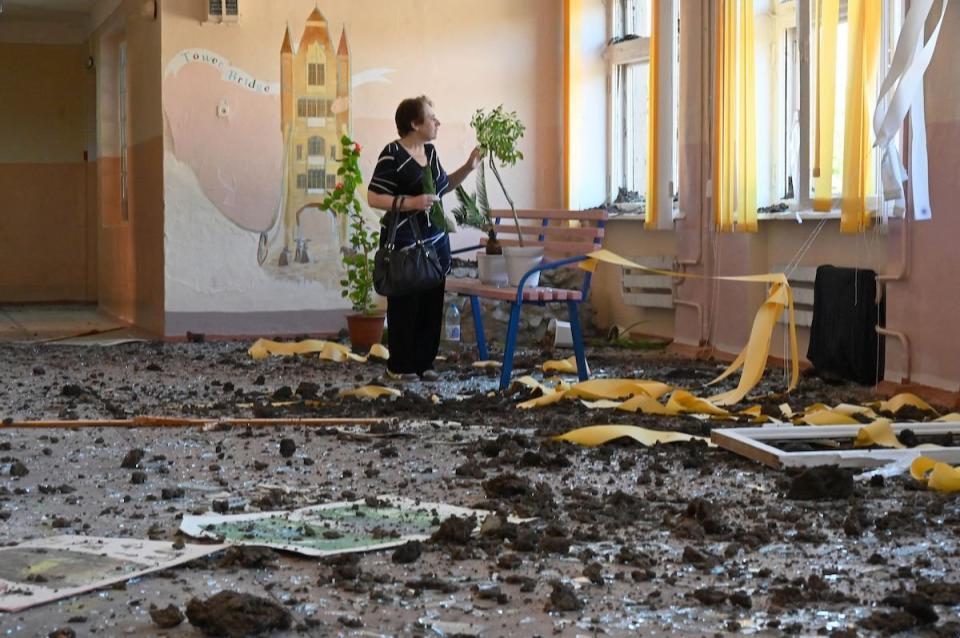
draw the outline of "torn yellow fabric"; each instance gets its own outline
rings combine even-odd
[[[688,392],[681,390],[676,390],[672,394],[666,405],[666,409],[671,413],[723,415],[729,415],[728,411],[718,407],[709,401],[698,398]]]
[[[859,425],[860,423],[856,419],[841,412],[837,412],[830,408],[822,408],[805,414],[800,418],[800,422],[804,424],[817,426],[822,425]]]
[[[715,446],[704,437],[696,436],[675,432],[662,432],[634,426],[622,425],[598,425],[576,429],[555,437],[554,440],[562,440],[589,447],[595,447],[619,438],[628,437],[633,439],[645,446],[650,446],[660,443],[669,443],[691,441],[703,441],[710,446]]]
[[[870,407],[851,404],[842,403],[833,407],[832,410],[837,413],[844,414],[849,416],[862,415],[875,420],[878,416]]]
[[[936,422],[960,422],[960,413],[953,412],[933,420]]]
[[[792,291],[783,272],[759,275],[711,277],[718,280],[760,283],[769,284],[768,297],[756,314],[748,343],[730,366],[710,383],[715,383],[742,369],[740,380],[735,389],[709,398],[716,406],[732,405],[743,399],[759,382],[766,368],[772,334],[777,321],[785,309],[788,313],[788,317],[791,369],[791,378],[788,391],[795,389],[799,379],[799,359]],[[681,277],[702,279],[706,277],[689,273],[680,273],[641,266],[610,251],[603,249],[588,255],[580,267],[591,272],[595,271],[601,262],[673,277]]]
[[[563,360],[547,360],[542,366],[543,372],[547,372],[554,371],[562,373],[577,374],[577,364],[575,355]]]
[[[366,385],[350,390],[340,391],[339,396],[344,397],[354,397],[366,399],[375,399],[384,396],[388,396],[399,397],[402,393],[396,389],[373,385]]]
[[[587,399],[623,399],[641,393],[654,398],[658,398],[673,389],[669,385],[656,381],[621,379],[594,379],[580,382],[572,385],[568,391],[572,397]]]
[[[861,428],[858,432],[856,438],[853,443],[854,447],[864,447],[875,445],[887,448],[902,448],[906,447],[898,440],[893,430],[889,419],[881,418]]]
[[[660,415],[673,415],[677,413],[671,412],[667,407],[661,404],[654,398],[645,394],[638,394],[619,404],[616,409],[631,412],[641,412],[645,414]]]
[[[550,392],[539,397],[520,403],[516,406],[520,409],[529,409],[539,407],[543,407],[560,401],[564,398],[565,394],[564,392]]]
[[[940,462],[930,458],[921,456],[914,460],[910,469],[912,476],[921,482],[925,481],[928,488],[936,491],[949,492],[960,491],[960,470],[946,463]]]
[[[924,411],[937,413],[927,402],[915,395],[910,393],[900,393],[890,398],[889,400],[867,404],[871,407],[877,410],[895,413],[905,406],[910,406]]]
[[[473,362],[472,366],[476,368],[498,368],[502,367],[502,363],[498,361],[486,360],[481,361],[477,361]]]
[[[270,355],[287,356],[299,354],[318,354],[319,358],[336,362],[341,362],[349,360],[360,362],[366,362],[369,357],[354,354],[347,345],[321,340],[310,339],[292,343],[279,342],[260,338],[249,348],[248,353],[255,359],[263,359]],[[371,348],[370,354],[383,359],[389,358],[389,351],[381,345],[377,344]]]
[[[385,360],[389,360],[389,351],[386,347],[381,344],[374,344],[370,349],[367,357],[374,357]]]

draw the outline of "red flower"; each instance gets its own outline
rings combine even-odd
[[[342,183],[336,183],[335,188],[335,190],[341,190],[344,188],[344,184]]]
[[[355,143],[354,148],[355,152],[360,153],[361,149],[361,145],[359,143]]]

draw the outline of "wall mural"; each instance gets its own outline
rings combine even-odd
[[[370,69],[353,76],[346,31],[342,29],[336,47],[326,20],[318,8],[313,10],[295,47],[288,27],[279,46],[280,83],[265,82],[232,65],[227,58],[205,49],[187,49],[176,54],[166,67],[164,82],[164,108],[169,152],[193,172],[204,197],[233,225],[256,236],[256,263],[273,278],[316,281],[335,288],[339,283],[340,249],[348,245],[346,222],[317,207],[327,190],[335,188],[340,136],[352,133],[351,106],[353,88],[364,83],[385,82],[390,69]]]

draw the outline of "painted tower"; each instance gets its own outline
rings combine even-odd
[[[281,48],[281,128],[284,144],[283,190],[284,194],[283,229],[284,245],[278,264],[284,266],[293,261],[307,263],[309,259],[300,225],[303,210],[317,207],[328,190],[332,190],[337,182],[338,156],[341,136],[350,133],[350,102],[351,94],[350,60],[345,28],[341,33],[338,47],[334,50],[326,18],[315,8],[308,18],[296,51],[292,48],[289,27],[285,33]],[[327,248],[338,251],[346,231],[345,220],[336,220],[337,234],[331,237]]]

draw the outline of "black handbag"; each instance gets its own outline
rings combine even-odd
[[[376,251],[374,258],[374,287],[377,293],[385,297],[401,296],[439,287],[443,282],[445,275],[435,248],[432,244],[423,240],[420,228],[414,214],[408,217],[414,236],[414,243],[408,246],[396,247],[396,237],[401,214],[389,215],[390,223],[388,230],[387,242]],[[399,212],[393,206],[391,212]]]

